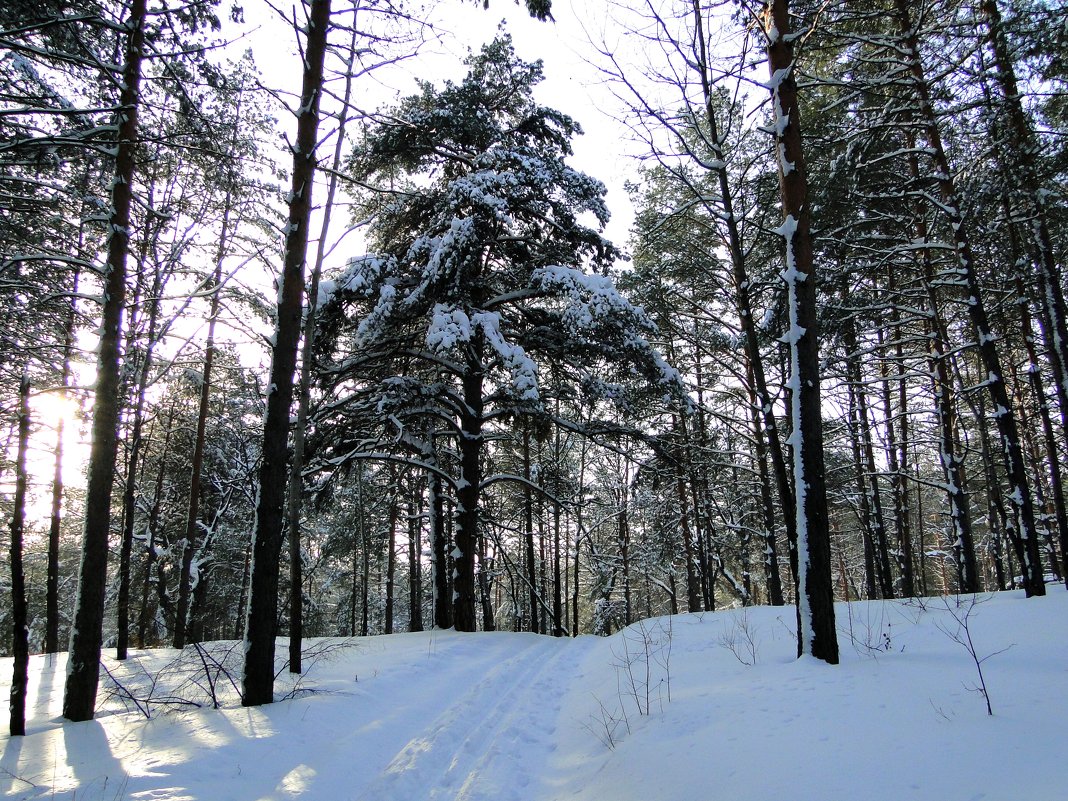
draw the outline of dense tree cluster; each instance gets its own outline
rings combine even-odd
[[[650,615],[760,603],[796,605],[799,652],[837,662],[833,601],[1021,588],[1031,597],[1068,574],[1068,515],[1062,486],[1068,425],[1068,324],[1064,299],[1066,6],[1037,0],[866,0],[859,2],[632,0],[612,6],[621,40],[590,48],[646,161],[630,187],[636,214],[628,256],[601,235],[609,214],[603,185],[573,161],[578,122],[540,102],[541,62],[521,59],[503,34],[468,58],[462,80],[419,83],[414,94],[372,113],[358,101],[362,76],[410,57],[428,33],[398,2],[306,0],[292,26],[304,59],[299,97],[264,88],[249,55],[230,61],[217,4],[16,2],[0,7],[0,478],[5,538],[3,650],[16,655],[11,731],[19,731],[26,653],[71,648],[64,715],[87,720],[94,711],[101,650],[246,638],[245,703],[272,701],[276,635],[290,635],[289,669],[299,672],[302,638],[444,628],[600,634]],[[71,479],[65,441],[60,403],[91,410],[88,484]],[[362,243],[343,268],[329,269],[330,219],[348,216]],[[551,20],[549,3],[527,0],[531,17]],[[276,124],[288,133],[276,155]]]

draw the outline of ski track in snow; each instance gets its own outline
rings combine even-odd
[[[589,648],[580,641],[540,638],[517,655],[489,669],[485,675],[470,682],[470,688],[427,727],[404,746],[385,769],[356,797],[358,801],[400,801],[417,798],[438,801],[529,801],[548,797],[538,778],[544,774],[544,758],[556,748],[553,743],[566,683]]]
[[[202,710],[145,721],[104,714],[98,721],[57,727],[59,693],[53,688],[39,692],[24,753],[5,748],[0,765],[0,797],[72,801],[110,799],[108,787],[135,801],[277,801],[298,798],[350,801],[550,801],[555,797],[544,785],[545,764],[555,750],[560,710],[571,679],[598,639],[559,639],[529,634],[430,632],[367,640],[356,649],[360,674],[327,665],[320,692],[299,701],[249,709]]]
[[[620,672],[620,654],[643,637],[640,628],[606,638],[557,639],[526,633],[437,631],[363,638],[308,663],[307,692],[291,701],[246,709],[235,705],[141,718],[109,700],[97,721],[73,724],[60,719],[64,658],[32,657],[27,737],[0,737],[0,797],[14,801],[576,801],[657,801],[863,799],[867,801],[1050,801],[1064,797],[1063,698],[1068,697],[1068,592],[1052,586],[1048,597],[1024,600],[1022,591],[953,599],[864,602],[838,606],[842,664],[832,669],[813,659],[796,660],[791,611],[772,607],[684,615],[643,624],[671,636],[670,696],[645,715],[636,711]],[[976,693],[974,661],[947,633],[967,614],[995,712],[991,718]],[[109,666],[120,677],[164,676],[176,653],[166,649],[138,654],[139,663]],[[756,663],[742,665],[724,637],[750,636]],[[0,660],[0,676],[10,675],[11,659]],[[280,695],[297,680],[282,676]],[[614,725],[611,745],[601,732]]]

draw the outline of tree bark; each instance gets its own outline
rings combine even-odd
[[[28,375],[25,371],[19,385],[18,443],[15,469],[16,473],[16,482],[10,531],[10,572],[12,607],[12,639],[13,673],[10,689],[10,721],[9,730],[12,737],[25,735],[25,712],[28,681],[29,648],[28,637],[28,614],[23,565],[23,539],[28,481],[27,470],[27,459],[30,429],[30,410],[29,406],[30,384]]]
[[[411,481],[407,520],[408,524],[409,589],[409,605],[410,611],[409,632],[420,632],[424,630],[422,618],[422,582],[421,559],[421,532],[423,496],[421,482]]]
[[[149,318],[145,350],[137,371],[137,386],[133,412],[133,420],[130,430],[129,457],[123,497],[123,528],[120,549],[119,580],[117,619],[116,657],[120,661],[127,659],[129,642],[129,601],[131,581],[131,562],[136,513],[137,477],[143,442],[144,411],[149,375],[151,371],[162,282],[161,275],[157,272],[153,279],[152,296],[149,300]]]
[[[617,520],[621,570],[624,596],[624,625],[630,625],[633,619],[632,614],[632,599],[630,575],[631,571],[629,552],[630,541],[629,518],[629,488],[625,479],[623,485],[620,489],[620,509]]]
[[[215,326],[218,314],[222,263],[221,250],[217,258],[213,282],[213,290],[198,404],[198,411],[187,503],[185,527],[181,551],[182,555],[178,589],[178,599],[172,644],[175,649],[184,648],[188,637],[190,625],[189,617],[193,554],[197,535],[203,465],[206,442],[206,428],[211,396],[211,376],[215,352]],[[228,207],[224,215],[223,239],[225,235],[226,218],[229,212]]]
[[[860,360],[858,336],[854,319],[850,317],[843,322],[843,342],[846,352],[848,387],[854,423],[853,430],[858,490],[860,492],[865,525],[869,532],[873,548],[874,563],[880,597],[886,599],[894,598],[893,583],[886,530],[878,484],[871,431],[872,422],[868,410],[867,392]],[[843,286],[843,303],[846,299],[846,290]]]
[[[763,541],[762,558],[769,601],[772,606],[781,606],[785,604],[779,567],[771,485],[766,448],[765,430],[761,425],[755,390],[749,381],[751,421],[754,443],[753,455],[760,481],[761,513],[763,528],[762,537]]]
[[[74,722],[90,720],[94,715],[99,677],[112,493],[118,440],[121,320],[125,298],[126,264],[129,246],[135,151],[146,11],[146,0],[132,0],[126,24],[125,58],[120,99],[115,173],[112,187],[107,260],[104,271],[104,297],[98,358],[82,556],[80,565],[78,599],[72,632],[63,706],[63,717]]]
[[[931,239],[923,209],[917,201],[913,212],[916,241],[922,245],[919,251],[922,273],[922,282],[928,308],[925,332],[937,423],[939,432],[939,460],[945,479],[951,523],[954,537],[954,549],[959,591],[965,593],[978,591],[973,535],[963,456],[958,442],[956,407],[953,391],[951,357],[946,348],[948,338],[935,289],[936,277],[930,251],[926,245]],[[908,162],[910,179],[917,184],[922,180],[914,137],[908,134]]]
[[[177,607],[173,641],[173,648],[182,649],[189,635],[191,574],[194,548],[197,536],[201,483],[206,442],[206,426],[210,407],[212,372],[215,354],[215,330],[219,312],[223,262],[227,254],[230,237],[230,222],[233,190],[232,181],[227,180],[220,233],[215,255],[215,266],[211,281],[211,299],[199,398],[197,422],[188,493],[185,531],[182,543],[182,556]],[[235,148],[240,117],[240,94],[234,121],[234,132],[230,145]]]
[[[460,479],[456,494],[456,520],[453,557],[453,623],[457,631],[472,632],[476,630],[475,552],[477,544],[478,530],[477,521],[481,479],[481,457],[483,441],[483,379],[480,354],[474,353],[469,360],[468,371],[462,378],[464,409],[461,414],[459,447],[460,461]],[[532,608],[532,615],[538,611]]]
[[[452,609],[449,591],[449,571],[448,540],[445,524],[444,499],[440,476],[431,472],[429,479],[430,505],[430,527],[431,537],[434,629],[449,629],[452,624]]]
[[[824,463],[819,370],[819,339],[816,290],[817,283],[811,240],[807,177],[803,148],[788,0],[772,0],[765,4],[764,22],[774,114],[775,149],[779,172],[783,224],[777,231],[784,241],[787,262],[783,275],[789,298],[790,326],[785,338],[790,349],[791,373],[789,383],[792,426],[791,436],[798,556],[799,652],[837,665],[839,657],[835,627],[833,586]]]
[[[558,502],[554,502],[553,509],[553,556],[552,561],[553,579],[552,583],[553,589],[552,612],[553,622],[552,635],[556,637],[564,637],[566,621],[564,619],[564,613],[562,596],[561,555],[561,534],[562,512],[561,506]]]
[[[533,503],[531,487],[532,475],[530,452],[530,442],[529,421],[524,420],[522,438],[523,473],[525,481],[523,488],[524,532],[524,546],[530,615],[529,628],[532,633],[541,633],[539,627],[539,599],[537,589],[537,576],[534,541],[533,510]]]
[[[496,631],[496,625],[492,595],[493,589],[491,571],[492,562],[487,552],[488,538],[480,531],[478,539],[478,587],[483,619],[482,623],[484,631]]]
[[[996,0],[982,0],[981,9],[987,20],[988,38],[995,57],[995,76],[1001,88],[1012,134],[1007,140],[1015,158],[1008,171],[1015,197],[1021,206],[1020,213],[1033,235],[1034,262],[1042,295],[1044,333],[1062,424],[1062,438],[1068,429],[1068,317],[1060,272],[1056,259],[1049,227],[1046,195],[1041,189],[1034,158],[1039,152],[1032,127],[1022,103],[1013,61],[1002,27],[1002,20]],[[1060,533],[1064,563],[1064,577],[1068,583],[1068,531],[1062,526]]]
[[[152,582],[153,569],[157,558],[156,554],[155,537],[158,528],[161,511],[166,462],[172,433],[175,414],[175,405],[172,401],[169,411],[162,448],[160,454],[154,490],[153,501],[146,524],[145,551],[145,571],[138,616],[137,633],[138,646],[145,649],[146,643],[150,603],[149,599]]]
[[[287,479],[289,420],[304,293],[304,274],[315,170],[315,154],[329,25],[331,0],[312,0],[307,30],[301,100],[297,128],[283,270],[266,413],[255,528],[252,540],[252,568],[246,628],[242,702],[247,707],[273,702],[274,660],[277,619],[279,566]]]
[[[895,376],[899,393],[898,404],[898,414],[900,421],[900,436],[896,429],[893,411],[893,398],[887,356],[882,359],[882,389],[884,412],[884,428],[886,432],[886,456],[890,474],[894,508],[895,533],[897,542],[897,557],[902,598],[915,597],[910,518],[910,508],[906,478],[908,474],[908,445],[909,435],[907,405],[907,389],[901,333],[900,311],[895,296],[896,292],[894,271],[891,267],[888,274],[888,290],[891,295],[891,328],[894,333],[894,360],[897,366]],[[884,344],[880,333],[880,346]]]
[[[318,290],[337,187],[339,170],[342,159],[353,79],[352,69],[355,58],[358,27],[354,24],[351,29],[344,91],[338,121],[335,145],[315,260],[312,268],[307,296],[307,311],[304,326],[301,355],[297,421],[295,426],[292,462],[287,497],[287,528],[289,540],[290,586],[289,673],[302,673],[303,605],[303,566],[300,523],[303,491],[303,473],[306,433],[311,394],[310,371],[316,328],[316,312],[318,304]]]
[[[391,635],[394,631],[395,586],[396,558],[396,544],[397,528],[399,517],[399,483],[391,466],[390,472],[391,494],[388,515],[388,527],[386,555],[385,595],[384,614],[384,626],[383,633]]]

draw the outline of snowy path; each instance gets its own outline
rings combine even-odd
[[[316,693],[295,701],[251,709],[202,710],[150,720],[105,714],[91,723],[58,726],[60,693],[43,685],[49,676],[62,674],[62,664],[34,673],[34,705],[29,737],[11,744],[0,759],[0,798],[31,799],[110,799],[113,786],[122,798],[140,801],[284,801],[294,798],[337,801],[551,801],[557,796],[545,786],[546,765],[555,750],[562,702],[579,667],[600,641],[594,638],[559,639],[527,634],[467,634],[430,632],[366,639],[336,661],[317,665]]]
[[[1068,592],[1052,587],[1048,597],[1024,600],[1022,591],[947,602],[860,602],[838,606],[842,664],[834,667],[795,658],[791,610],[768,608],[685,615],[644,624],[645,633],[670,633],[670,695],[643,716],[620,687],[620,654],[639,654],[643,627],[606,638],[556,639],[529,634],[432,632],[363,638],[309,666],[306,693],[290,701],[245,709],[232,700],[223,708],[159,714],[148,720],[118,711],[113,702],[91,723],[61,723],[63,660],[31,659],[29,736],[0,739],[0,798],[9,801],[651,801],[862,799],[866,801],[1048,801],[1064,797],[1064,699],[1068,694]],[[974,662],[944,630],[966,609],[996,713],[991,718],[974,690]],[[742,665],[723,638],[745,626],[758,659]],[[156,676],[176,655],[167,649],[138,654],[144,668]],[[600,732],[615,725],[611,748]],[[10,674],[10,659],[0,661],[0,677]]]
[[[514,656],[490,668],[483,676],[473,675],[460,696],[423,730],[405,744],[388,765],[357,797],[361,801],[384,801],[420,798],[429,801],[533,801],[551,796],[541,782],[547,756],[552,753],[563,697],[571,677],[595,641],[538,638]]]

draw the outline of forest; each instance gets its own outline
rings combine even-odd
[[[96,710],[102,653],[243,640],[242,704],[271,704],[278,665],[298,675],[307,639],[441,629],[606,635],[648,617],[758,605],[794,606],[798,654],[838,663],[834,603],[1022,589],[1029,599],[1068,579],[1068,512],[1062,478],[1068,446],[1068,328],[1063,271],[1068,160],[1068,8],[1062,0],[625,0],[596,6],[584,54],[610,91],[610,115],[637,155],[627,185],[635,216],[627,241],[609,242],[605,177],[587,173],[572,151],[583,127],[538,90],[554,51],[521,55],[506,29],[470,52],[455,80],[426,75],[380,105],[373,87],[433,45],[440,32],[405,0],[304,0],[290,8],[256,0],[227,7],[216,0],[10,0],[0,5],[0,500],[9,557],[0,567],[0,653],[13,658],[11,734],[23,733],[28,654],[69,652],[63,717],[89,721]],[[298,50],[290,89],[270,84],[241,35],[266,14]],[[528,0],[524,10],[550,41],[560,8]]]

